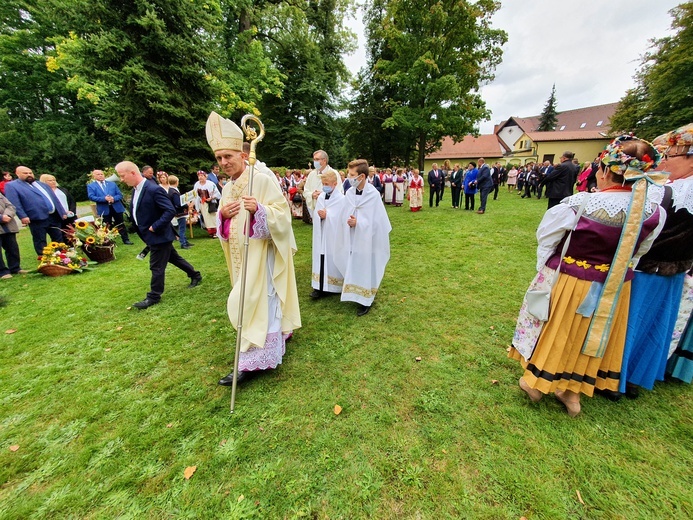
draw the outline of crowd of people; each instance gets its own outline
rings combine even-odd
[[[199,171],[190,201],[184,202],[175,176],[125,161],[115,167],[121,181],[134,189],[128,209],[136,230],[147,246],[152,274],[150,292],[133,306],[144,309],[159,302],[164,289],[165,267],[170,263],[188,275],[191,288],[201,284],[202,274],[176,252],[172,244],[177,238],[183,250],[193,245],[186,239],[186,225],[195,214],[210,237],[219,238],[232,282],[227,311],[231,322],[238,330],[238,307],[246,309],[242,330],[238,382],[281,364],[287,341],[301,324],[293,260],[296,247],[291,220],[298,217],[313,225],[311,295],[314,300],[338,293],[343,301],[356,302],[359,317],[370,312],[390,257],[389,234],[391,230],[386,206],[400,207],[408,199],[411,212],[422,210],[426,183],[429,190],[429,207],[440,204],[449,185],[453,207],[474,211],[479,193],[478,214],[484,214],[491,193],[495,199],[504,183],[523,198],[545,196],[549,206],[537,230],[537,272],[521,305],[509,357],[518,360],[525,370],[518,384],[534,403],[552,392],[572,417],[581,412],[580,396],[597,392],[612,400],[637,396],[639,388],[650,389],[667,374],[689,383],[693,377],[693,325],[689,322],[693,301],[693,124],[674,130],[649,143],[631,135],[618,136],[594,161],[579,165],[572,152],[564,152],[557,164],[491,165],[482,158],[462,165],[434,164],[425,179],[416,168],[377,169],[361,159],[350,162],[345,174],[330,167],[326,151],[314,151],[311,171],[290,170],[282,178],[257,160],[252,162],[255,173],[253,191],[249,194],[250,150],[238,125],[212,112],[207,122],[207,138],[217,161],[211,172]],[[0,243],[8,262],[0,258],[1,278],[24,272],[19,265],[16,218],[30,228],[35,249],[40,255],[48,235],[54,242],[63,239],[59,231],[76,218],[75,200],[48,174],[36,180],[31,169],[21,166],[0,181]],[[95,169],[87,191],[101,219],[122,229],[123,243],[130,243],[125,224],[126,203],[118,186]],[[239,294],[244,247],[248,247],[247,294]],[[233,372],[218,382],[230,386]]]

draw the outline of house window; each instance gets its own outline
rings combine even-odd
[[[603,120],[600,120],[598,121],[596,126],[598,127],[602,126],[603,122]]]
[[[559,130],[562,131],[565,129],[565,125],[562,125]]]
[[[584,121],[580,126],[581,129],[585,127],[586,125],[586,124]]]
[[[542,162],[549,161],[552,165],[554,160],[555,154],[545,154],[543,157]]]

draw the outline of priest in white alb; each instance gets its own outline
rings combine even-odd
[[[337,234],[340,223],[341,211],[345,200],[344,196],[337,188],[341,183],[337,173],[333,171],[328,171],[320,175],[322,190],[316,201],[313,224],[312,257],[312,287],[311,298],[318,299],[330,293],[342,293],[343,275],[337,268],[335,264],[335,257],[345,252],[336,241]]]
[[[252,195],[248,193],[250,168],[247,164],[248,154],[243,151],[243,133],[236,124],[212,111],[207,121],[206,130],[207,139],[221,168],[230,179],[223,189],[218,212],[218,234],[226,260],[232,287],[227,304],[228,315],[233,326],[238,330],[238,312],[241,299],[240,290],[246,220],[250,218],[246,289],[237,383],[242,383],[263,370],[275,368],[282,362],[286,341],[301,323],[293,260],[296,247],[292,229],[290,209],[275,178],[262,174],[254,175]],[[219,385],[232,386],[232,372],[219,381]]]
[[[314,169],[310,171],[305,181],[303,189],[304,198],[311,217],[315,221],[315,208],[318,196],[322,193],[322,182],[320,176],[324,173],[332,171],[338,176],[338,172],[330,167],[328,163],[329,159],[328,154],[322,150],[318,150],[313,153],[313,163]],[[343,187],[339,181],[336,191],[343,193]]]
[[[351,186],[346,192],[336,239],[343,249],[344,253],[335,256],[335,265],[344,276],[341,300],[358,302],[357,316],[363,316],[369,312],[383,277],[390,255],[389,233],[392,229],[378,190],[371,184],[367,182],[368,164],[366,160],[361,159],[349,162],[347,180]]]

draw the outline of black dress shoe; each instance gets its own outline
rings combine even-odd
[[[189,249],[190,247],[190,245],[189,244],[185,244],[180,246],[182,250],[183,249]]]
[[[137,302],[133,304],[133,307],[140,309],[145,309],[160,302],[156,301],[146,298],[144,300]]]
[[[324,293],[322,291],[315,289],[311,292],[310,297],[311,298],[315,300],[319,299],[324,296]]]
[[[193,288],[197,286],[201,283],[202,279],[202,277],[200,273],[197,274],[192,277],[191,276],[191,281],[188,287],[189,288]]]
[[[630,399],[637,399],[639,396],[639,387],[636,385],[631,383],[627,383],[626,385],[626,389],[625,396]]]
[[[618,402],[622,397],[624,395],[618,392],[604,389],[595,389],[595,393],[597,393],[603,397],[613,402]]]
[[[123,241],[123,244],[126,245],[134,245],[134,243],[129,240],[125,241]]]
[[[370,306],[366,306],[359,304],[359,307],[357,311],[357,316],[363,316],[367,314],[370,310],[371,308]]]
[[[254,378],[260,371],[239,371],[237,377],[237,385],[250,380]],[[218,385],[225,386],[232,386],[233,382],[233,371],[226,376],[218,381]]]

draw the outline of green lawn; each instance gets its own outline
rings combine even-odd
[[[162,303],[142,312],[129,306],[144,297],[149,283],[148,263],[134,259],[141,246],[118,246],[116,261],[78,275],[50,279],[33,273],[1,282],[0,293],[8,301],[0,316],[0,519],[177,518],[484,519],[688,519],[693,517],[693,390],[685,384],[662,383],[636,400],[583,399],[583,414],[572,420],[551,396],[533,405],[516,384],[522,368],[506,357],[521,299],[534,273],[536,228],[547,201],[525,200],[503,191],[484,216],[450,208],[450,190],[440,207],[416,213],[390,207],[392,257],[372,312],[357,319],[355,306],[333,298],[310,301],[310,228],[298,220],[293,223],[299,250],[295,258],[303,320],[279,369],[239,388],[235,414],[229,415],[230,390],[215,383],[230,370],[235,337],[226,315],[229,280],[219,244],[197,232],[196,247],[182,253],[203,273],[203,285],[189,291],[184,273],[171,268]],[[19,234],[24,268],[36,267],[27,230]],[[191,479],[184,479],[185,468],[198,467]],[[344,409],[338,416],[332,411],[337,403]]]

